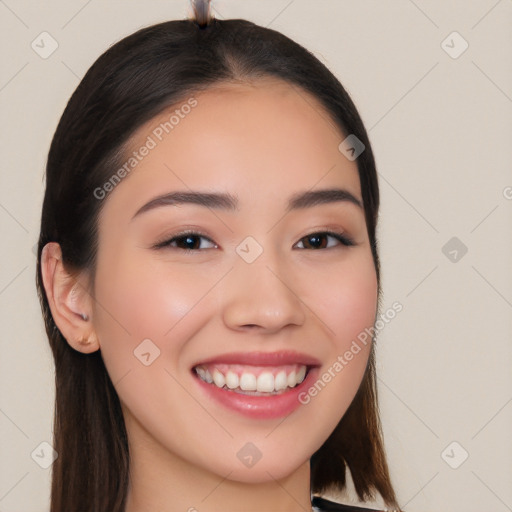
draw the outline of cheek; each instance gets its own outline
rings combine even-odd
[[[318,274],[315,280],[315,285],[309,293],[311,304],[315,305],[315,312],[324,325],[327,337],[333,340],[336,349],[340,351],[347,350],[353,340],[357,339],[360,334],[373,325],[377,309],[378,288],[376,274],[372,257],[366,253],[345,262],[337,268],[332,266],[326,274]]]
[[[317,276],[315,290],[310,296],[311,304],[316,304],[315,312],[321,320],[326,332],[326,339],[330,340],[329,351],[314,383],[301,397],[301,402],[306,405],[305,411],[314,411],[323,432],[325,438],[331,433],[351,403],[360,385],[367,365],[372,343],[371,335],[377,310],[378,287],[375,269],[371,256],[364,255],[360,258],[355,258],[343,265],[338,272],[330,270],[329,275]]]
[[[95,324],[100,340],[102,358],[121,402],[125,415],[125,421],[141,436],[139,424],[164,444],[183,456],[202,457],[192,440],[180,435],[178,444],[174,433],[191,432],[191,425],[200,425],[216,436],[226,435],[219,426],[207,416],[201,404],[190,398],[189,392],[182,384],[189,370],[179,367],[180,356],[187,342],[201,329],[211,313],[212,303],[208,303],[208,292],[218,278],[210,271],[207,275],[196,266],[169,269],[173,265],[144,261],[133,252],[119,251],[123,258],[115,259],[104,254],[102,259],[98,258],[96,278],[96,299]]]
[[[178,269],[139,258],[133,253],[118,251],[122,254],[131,254],[121,259],[99,258],[96,279],[96,298],[95,325],[100,339],[102,356],[113,382],[128,371],[141,365],[138,354],[150,352],[149,358],[163,364],[177,364],[181,350],[186,343],[202,326],[205,320],[205,297],[212,285],[212,272],[208,277],[191,265],[186,268]]]

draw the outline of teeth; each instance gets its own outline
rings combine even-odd
[[[303,366],[296,375],[297,383],[299,383],[303,382],[304,379],[306,374],[306,367]]]
[[[255,376],[253,374],[244,372],[240,378],[240,387],[242,390],[249,391],[256,391],[257,389],[257,380]]]
[[[225,385],[226,381],[226,380],[223,374],[216,369],[215,369],[213,373],[213,381],[217,387],[222,387]]]
[[[209,383],[212,383],[213,381],[212,377],[209,371],[209,370],[202,368],[198,367],[197,370],[198,373],[202,380],[203,380]]]
[[[286,388],[288,384],[286,372],[284,370],[280,372],[275,376],[275,380],[274,385],[276,390],[281,390]]]
[[[257,383],[257,391],[262,392],[270,392],[274,391],[274,376],[269,372],[263,372],[258,376]]]
[[[229,371],[226,375],[226,384],[228,388],[233,389],[239,387],[239,379],[238,375],[233,372]]]
[[[208,383],[213,384],[220,388],[228,389],[237,391],[263,393],[270,393],[282,391],[288,388],[292,388],[304,381],[307,371],[306,365],[296,365],[297,371],[293,368],[288,374],[284,369],[276,372],[266,370],[262,372],[257,376],[249,371],[243,371],[240,376],[235,371],[229,370],[224,373],[215,368],[210,372],[207,368],[200,366],[195,367],[195,370],[200,379]]]

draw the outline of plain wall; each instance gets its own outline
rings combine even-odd
[[[381,332],[377,349],[381,411],[387,452],[400,504],[409,512],[512,511],[512,343],[512,157],[512,1],[466,1],[214,0],[214,15],[219,18],[244,18],[280,31],[307,47],[333,71],[354,99],[366,125],[377,161],[382,199],[379,235],[385,311],[397,300],[404,308]],[[41,512],[49,509],[50,471],[37,465],[30,455],[44,441],[51,443],[54,393],[53,364],[36,295],[34,246],[38,238],[46,156],[60,115],[82,76],[101,53],[118,40],[144,26],[190,15],[188,0],[109,1],[59,0],[38,3],[26,0],[0,0],[0,107],[1,111],[0,220],[2,239],[0,278],[1,349],[0,366],[0,512]],[[30,46],[45,30],[59,43],[56,51],[45,60]]]

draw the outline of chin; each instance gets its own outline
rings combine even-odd
[[[232,481],[243,483],[261,484],[283,479],[287,477],[299,468],[301,464],[294,465],[292,464],[288,464],[284,465],[278,461],[266,464],[261,460],[251,468],[237,468],[229,474],[228,479]]]

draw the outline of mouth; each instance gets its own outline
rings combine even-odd
[[[197,377],[207,384],[212,384],[219,388],[236,393],[257,396],[270,396],[285,393],[303,382],[311,367],[299,364],[287,365],[277,367],[221,364],[209,364],[193,367]]]
[[[263,419],[277,418],[289,414],[302,405],[298,395],[310,386],[319,370],[320,362],[312,357],[288,351],[271,353],[253,352],[249,353],[227,354],[192,366],[191,372],[201,391],[209,401],[213,400],[230,410],[252,418]]]

